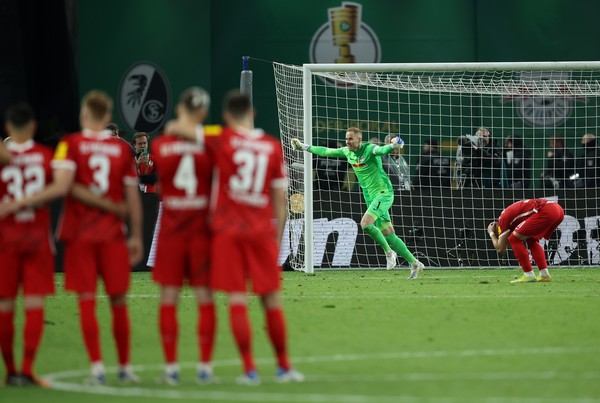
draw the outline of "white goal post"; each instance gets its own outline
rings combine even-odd
[[[508,204],[523,198],[543,197],[556,200],[565,208],[566,217],[552,239],[542,241],[550,265],[591,266],[600,264],[600,215],[597,202],[600,184],[600,165],[595,136],[600,136],[600,62],[517,62],[499,63],[307,64],[300,66],[274,63],[280,134],[290,178],[288,197],[289,214],[279,262],[310,274],[316,269],[361,268],[384,268],[384,252],[360,230],[359,222],[366,209],[360,189],[346,161],[324,158],[291,149],[290,140],[297,137],[307,144],[337,148],[344,146],[346,128],[356,126],[363,132],[363,141],[383,142],[387,136],[401,136],[406,144],[400,155],[384,158],[383,164],[396,190],[391,215],[395,231],[412,253],[430,268],[455,267],[519,267],[511,251],[499,257],[489,242],[485,228]]]

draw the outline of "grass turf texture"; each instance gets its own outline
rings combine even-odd
[[[182,366],[182,383],[177,387],[157,385],[154,380],[162,371],[162,357],[157,326],[158,289],[151,281],[148,273],[134,273],[129,303],[133,335],[132,359],[142,379],[141,385],[123,386],[116,381],[114,344],[111,337],[109,308],[105,298],[99,298],[98,308],[105,364],[113,370],[106,387],[82,386],[81,381],[90,373],[79,329],[75,297],[62,291],[62,276],[57,276],[57,295],[47,301],[45,334],[36,365],[37,374],[54,376],[55,389],[5,387],[0,389],[0,402],[87,402],[245,402],[538,402],[600,402],[600,269],[552,269],[553,283],[508,284],[519,272],[508,270],[430,270],[414,281],[405,280],[407,270],[318,272],[316,276],[307,276],[302,273],[284,273],[284,298],[293,363],[307,378],[303,384],[276,384],[273,380],[275,368],[258,300],[251,299],[255,354],[263,383],[257,387],[235,385],[234,379],[241,371],[237,351],[230,335],[224,296],[218,298],[219,329],[215,354],[216,372],[222,384],[202,386],[194,382],[197,348],[195,339],[196,307],[189,291],[183,292],[179,309],[180,336],[179,359]],[[17,316],[17,332],[22,328],[23,316]],[[17,353],[20,357],[21,343],[17,341]]]

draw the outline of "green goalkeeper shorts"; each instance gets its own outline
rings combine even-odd
[[[375,218],[375,226],[381,229],[387,227],[391,221],[389,213],[389,209],[391,208],[394,199],[393,194],[385,193],[377,196],[371,200],[367,197],[365,197],[366,204],[369,206],[366,213],[370,215]]]

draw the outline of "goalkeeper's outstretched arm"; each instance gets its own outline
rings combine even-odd
[[[302,143],[299,139],[294,138],[291,140],[291,144],[294,149],[299,150],[307,151],[316,155],[327,157],[335,157],[342,158],[346,156],[344,153],[342,148],[331,148],[319,146],[315,146]]]
[[[386,155],[390,153],[394,150],[403,148],[404,144],[404,141],[399,137],[393,137],[389,143],[383,146],[378,146],[373,149],[373,154],[381,156],[382,155]]]

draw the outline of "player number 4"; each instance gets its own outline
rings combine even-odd
[[[182,156],[173,179],[173,184],[175,188],[186,191],[184,193],[188,196],[196,195],[197,191],[198,181],[195,170],[195,162],[194,157],[190,154],[186,154]]]

